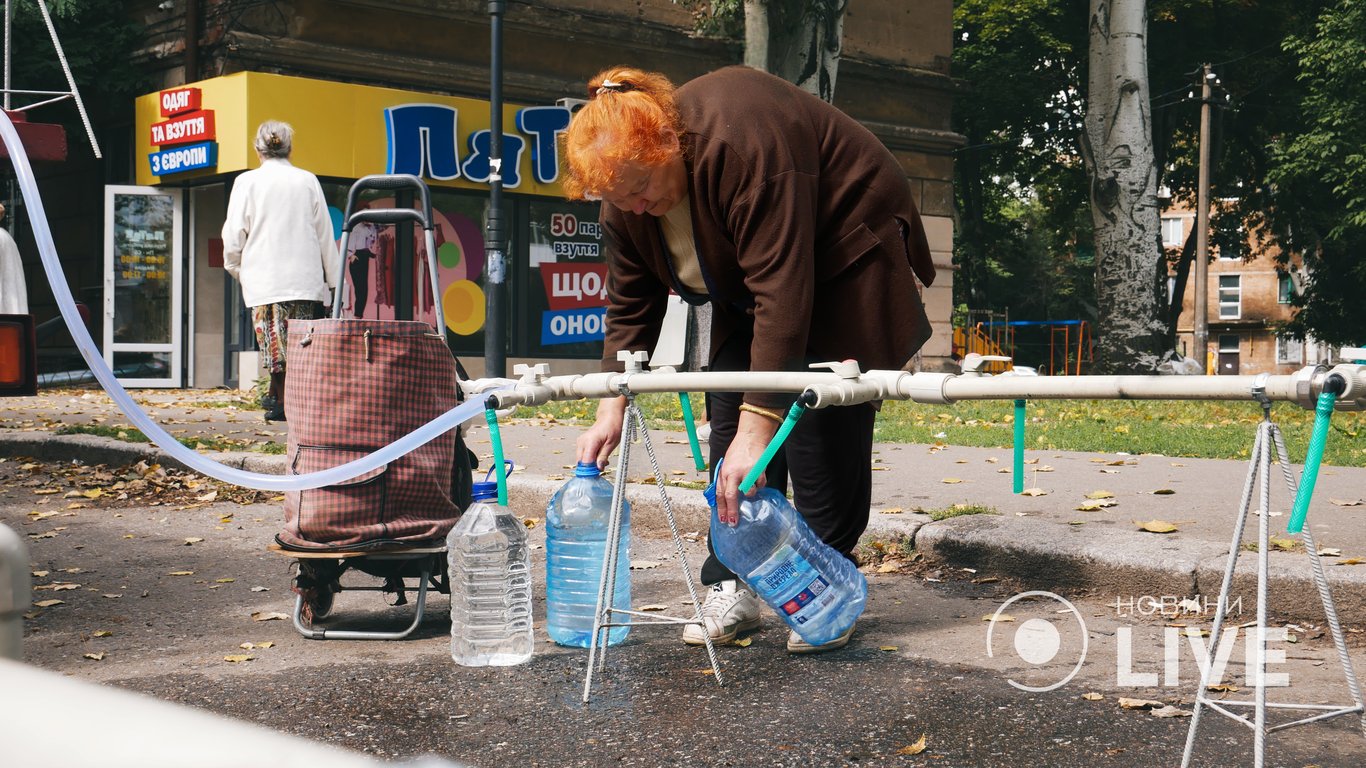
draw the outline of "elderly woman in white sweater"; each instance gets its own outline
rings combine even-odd
[[[244,302],[252,311],[255,332],[271,377],[266,402],[266,420],[284,420],[284,397],[286,326],[289,319],[315,319],[323,316],[325,303],[330,303],[340,265],[327,204],[316,176],[291,164],[293,129],[287,124],[269,119],[258,127],[254,144],[261,166],[240,175],[234,182],[222,231],[225,269],[240,282]]]

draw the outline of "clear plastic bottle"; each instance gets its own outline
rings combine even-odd
[[[475,482],[473,486],[473,503],[446,537],[452,626],[451,651],[453,660],[464,666],[509,666],[525,662],[532,656],[533,636],[529,555],[525,525],[508,508],[497,504],[497,482]]]
[[[604,559],[613,492],[613,488],[594,463],[579,463],[575,468],[575,475],[551,498],[546,511],[547,539],[547,627],[550,637],[561,646],[590,647]],[[629,544],[630,505],[624,499],[612,608],[630,609]],[[630,627],[612,627],[607,634],[608,646],[623,642]]]
[[[780,617],[810,645],[821,645],[842,636],[865,610],[867,581],[852,562],[818,538],[784,495],[771,488],[762,488],[752,497],[742,497],[739,523],[734,527],[721,523],[716,512],[714,484],[705,492],[712,509],[710,532],[712,548],[722,563],[751,587]]]

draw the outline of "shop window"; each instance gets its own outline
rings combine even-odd
[[[1237,275],[1219,275],[1219,319],[1239,319],[1241,315],[1241,277]]]
[[[556,358],[597,359],[602,355],[607,297],[607,272],[599,223],[599,204],[532,198],[526,202],[525,270],[521,285],[519,348],[525,356],[540,359]]]

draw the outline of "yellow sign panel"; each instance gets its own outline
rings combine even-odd
[[[262,73],[244,72],[189,84],[202,92],[201,109],[214,115],[216,134],[199,157],[211,158],[216,143],[216,163],[210,167],[171,173],[157,157],[166,148],[151,144],[154,124],[164,121],[159,91],[136,99],[137,183],[147,185],[174,183],[250,169],[259,165],[252,145],[257,126],[268,118],[287,122],[295,129],[292,163],[321,177],[352,179],[379,173],[414,173],[432,185],[486,190],[491,170],[488,158],[490,106],[487,101]],[[569,112],[565,107],[504,105],[503,188],[513,193],[560,196],[557,134],[568,124]]]

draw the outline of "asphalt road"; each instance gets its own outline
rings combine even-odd
[[[1160,672],[1166,620],[1117,610],[1110,595],[1069,594],[1087,628],[1087,652],[1071,682],[1043,694],[1020,691],[1009,680],[1041,687],[1069,672],[1079,657],[1082,634],[1057,617],[1061,609],[1046,600],[1011,604],[1001,637],[1032,619],[1055,620],[1063,635],[1055,659],[1028,665],[1001,639],[988,658],[985,619],[1018,592],[1004,576],[906,563],[886,573],[871,572],[869,607],[849,648],[819,657],[792,657],[784,651],[785,630],[771,614],[750,645],[718,648],[726,684],[718,687],[702,650],[681,645],[676,627],[636,627],[625,644],[611,649],[589,704],[581,704],[587,652],[554,646],[538,628],[538,652],[528,664],[506,669],[465,669],[449,661],[444,595],[432,598],[433,617],[414,638],[397,642],[313,641],[302,639],[287,621],[252,618],[291,610],[289,559],[264,551],[280,522],[279,504],[223,502],[224,488],[178,476],[151,476],[163,490],[119,499],[143,473],[120,469],[101,475],[0,461],[0,519],[26,536],[39,600],[61,599],[26,620],[26,660],[41,667],[206,709],[387,759],[437,755],[477,766],[853,765],[1028,766],[1177,765],[1190,720],[1120,707],[1119,697],[1151,699],[1188,711],[1196,683],[1193,659],[1184,658],[1176,685],[1121,686],[1116,673],[1121,647],[1132,652],[1131,672]],[[1366,762],[1366,739],[1350,717],[1272,735],[1268,765],[1356,766]],[[1272,698],[1314,702],[1344,701],[1347,694],[1321,626],[1297,625],[1284,667],[1294,686]],[[685,614],[687,593],[670,541],[637,537],[632,548],[634,602]],[[1243,727],[1211,714],[1202,721],[1196,765],[1252,764],[1251,734]],[[403,618],[376,593],[352,592],[339,597],[336,622],[371,624]],[[1230,661],[1228,681],[1247,692],[1238,650]],[[702,544],[691,540],[684,549],[694,568],[701,560]],[[1353,652],[1361,669],[1362,633],[1352,632]],[[19,754],[38,754],[58,746],[27,744]],[[900,754],[924,735],[920,754]],[[523,516],[539,521],[541,510],[521,510]]]

